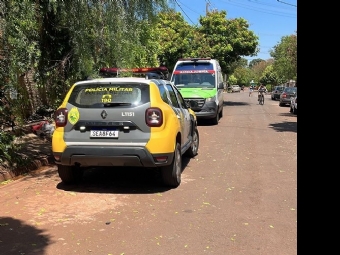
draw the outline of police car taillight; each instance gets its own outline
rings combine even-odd
[[[54,116],[55,123],[56,127],[62,127],[66,126],[67,122],[68,112],[67,108],[60,108],[56,110]]]
[[[145,115],[145,119],[146,123],[149,127],[160,127],[163,123],[163,115],[161,109],[157,108],[148,108],[146,111]]]

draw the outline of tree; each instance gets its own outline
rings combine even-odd
[[[24,1],[9,0],[1,2],[0,14],[2,37],[2,46],[5,50],[2,54],[4,58],[0,66],[1,70],[8,70],[0,73],[6,75],[6,79],[1,79],[12,86],[18,83],[18,77],[32,69],[35,75],[34,80],[40,94],[40,104],[48,104],[55,108],[59,105],[68,88],[76,81],[86,77],[98,75],[99,68],[106,66],[131,67],[142,65],[152,65],[158,62],[157,52],[159,48],[157,37],[152,31],[157,13],[162,10],[168,9],[168,4],[175,1],[157,0],[146,1],[140,0],[128,1],[114,1],[110,0],[92,1],[68,1],[30,0]],[[21,101],[29,104],[31,99]]]
[[[253,77],[254,81],[259,82],[261,77],[263,73],[267,67],[267,66],[271,65],[271,63],[266,61],[260,61],[253,65],[251,69],[253,74]]]
[[[158,53],[157,51],[159,61],[170,69],[172,71],[178,59],[185,57],[190,57],[190,53],[193,46],[193,40],[195,31],[193,27],[188,24],[180,13],[172,9],[166,12],[160,12],[158,15],[158,21],[156,27],[156,32],[157,38],[155,38],[159,43],[160,47]]]
[[[186,57],[210,57],[218,60],[225,74],[231,74],[235,67],[242,63],[241,55],[251,55],[257,53],[258,38],[253,32],[248,29],[249,27],[248,23],[243,18],[233,19],[226,19],[226,11],[217,12],[219,11],[208,12],[206,16],[201,16],[199,19],[200,25],[196,26],[190,26],[184,19],[182,14],[172,10],[159,14],[159,23],[157,27],[159,34],[159,40],[162,47],[158,58],[163,62],[167,63],[167,65],[171,70],[178,59]]]
[[[236,68],[233,74],[233,76],[235,76],[237,80],[237,82],[240,86],[244,85],[245,86],[249,86],[250,82],[253,78],[253,74],[251,70],[252,69],[241,67],[237,67],[239,68]]]
[[[259,80],[259,82],[265,85],[271,85],[272,87],[279,84],[279,79],[277,74],[275,73],[273,69],[273,65],[268,65],[263,72]]]
[[[274,58],[274,69],[276,73],[286,81],[291,80],[297,80],[297,34],[295,35],[291,35],[282,37],[280,43],[275,46],[273,51],[269,54]]]
[[[240,60],[242,56],[253,56],[257,54],[258,38],[253,31],[249,30],[249,24],[244,18],[226,19],[227,12],[223,10],[221,11],[216,11],[208,12],[206,16],[198,18],[201,26],[197,28],[200,33],[202,40],[200,40],[201,44],[201,48],[208,48],[211,53],[211,57],[219,60],[222,69],[225,74],[232,74],[231,65],[232,63]]]
[[[228,78],[228,83],[229,85],[233,85],[238,84],[238,80],[237,79],[234,75],[230,75]]]
[[[230,72],[233,73],[236,68],[241,67],[246,68],[248,67],[248,63],[247,59],[243,58],[240,59],[230,64]]]
[[[21,111],[29,105],[33,105],[33,99],[29,97],[27,91],[20,86],[22,79],[28,71],[34,70],[34,82],[29,89],[36,89],[40,94],[35,105],[47,104],[54,109],[59,106],[69,88],[75,81],[83,79],[88,76],[97,76],[100,67],[110,66],[125,67],[134,67],[140,65],[152,65],[158,62],[158,55],[159,45],[157,35],[152,31],[158,12],[168,8],[168,4],[175,0],[142,0],[120,1],[111,0],[91,1],[86,1],[16,0],[0,1],[0,89],[16,89],[22,99],[10,102],[10,111],[4,111],[4,118],[14,115],[22,119],[28,116]],[[1,143],[7,148],[7,141],[12,142],[8,139],[2,139]],[[33,114],[35,109],[31,109],[30,114]]]
[[[156,0],[148,1],[136,0],[127,2],[123,1],[102,0],[89,3],[85,1],[55,1],[51,2],[41,1],[41,7],[43,20],[40,24],[44,31],[41,35],[41,47],[44,55],[40,60],[37,73],[38,83],[42,86],[48,85],[52,87],[46,90],[51,93],[44,98],[50,98],[55,106],[59,105],[61,100],[68,89],[75,81],[91,76],[96,77],[100,68],[111,66],[129,68],[156,64],[157,60],[158,43],[152,30],[156,15],[161,9],[167,9],[167,0]]]
[[[251,68],[259,63],[263,61],[265,61],[265,60],[258,58],[256,59],[254,59],[249,62],[249,68]]]
[[[23,74],[32,68],[37,62],[41,55],[39,48],[39,27],[36,21],[35,11],[36,12],[34,3],[27,1],[1,1],[0,8],[0,29],[1,49],[0,53],[1,57],[0,64],[0,88],[3,89],[9,100],[10,106],[9,110],[4,113],[6,119],[10,119],[12,115],[16,116],[15,121],[17,123],[22,123],[22,116],[25,116],[26,112],[33,109],[31,101],[27,99],[28,97],[28,93],[22,83],[23,79]],[[17,99],[12,99],[9,95],[11,91],[17,94]]]

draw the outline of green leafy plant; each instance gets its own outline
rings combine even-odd
[[[8,132],[2,131],[0,133],[0,164],[4,164],[6,162],[13,163],[13,159],[16,153],[16,148],[13,142],[15,138],[16,137]]]
[[[6,167],[20,167],[25,166],[28,162],[29,164],[29,159],[25,158],[22,157],[19,152],[21,148],[20,144],[15,143],[16,136],[10,132],[8,131],[0,131],[0,165]]]

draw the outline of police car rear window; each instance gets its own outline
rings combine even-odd
[[[145,84],[135,83],[111,84],[96,84],[92,83],[88,84],[77,85],[72,92],[68,102],[78,107],[90,108],[105,107],[108,105],[128,106],[128,107],[140,105],[146,103],[150,101],[149,90],[149,85]]]

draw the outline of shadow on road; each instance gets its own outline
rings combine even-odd
[[[283,113],[279,114],[279,116],[288,117],[297,117],[297,114],[292,114],[294,113],[286,112],[288,113]]]
[[[243,102],[238,102],[228,101],[224,101],[223,105],[226,106],[236,106],[249,105],[249,103]]]
[[[24,224],[22,221],[15,219],[11,217],[0,217],[0,238],[1,236],[0,245],[0,254],[45,254],[44,249],[52,243],[50,236],[43,233],[44,231],[36,228],[32,226]]]
[[[279,132],[297,132],[297,122],[284,122],[280,123],[270,124],[269,127],[274,129],[275,130]]]
[[[173,189],[163,185],[159,170],[151,168],[127,167],[98,167],[94,168],[90,168],[85,170],[82,178],[77,184],[67,185],[61,182],[57,184],[57,188],[63,190],[68,191],[92,193],[101,193],[124,194],[148,194],[164,192]],[[182,157],[182,173],[184,171],[191,159],[187,157]]]

